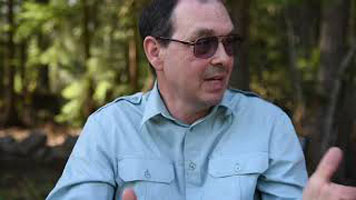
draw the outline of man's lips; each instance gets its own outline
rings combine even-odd
[[[224,87],[225,89],[225,84],[226,76],[224,75],[214,75],[216,76],[212,76],[205,79],[204,80],[207,85],[209,89],[209,91],[213,91],[215,92],[219,91],[220,92]]]
[[[215,76],[210,77],[204,79],[207,81],[211,81],[218,80],[222,81],[220,80],[224,80],[225,76],[223,75],[217,75]]]

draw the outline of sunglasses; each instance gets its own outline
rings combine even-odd
[[[220,41],[223,45],[226,52],[228,56],[233,56],[236,51],[239,47],[242,41],[242,39],[239,35],[235,34],[231,34],[233,35],[221,36],[215,36],[200,38],[195,41],[191,42],[178,40],[169,38],[160,37],[156,37],[157,39],[162,40],[177,42],[187,45],[189,45],[194,47],[194,56],[198,58],[202,58],[204,59],[211,58],[216,52]]]

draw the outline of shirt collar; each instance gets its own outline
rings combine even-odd
[[[141,124],[142,125],[148,120],[155,116],[160,114],[168,118],[172,118],[165,105],[162,99],[158,88],[158,84],[156,80],[153,88],[150,92],[147,97],[147,102],[145,107]]]
[[[219,104],[218,105],[218,106],[223,107],[226,109],[225,114],[225,115],[229,115],[234,114],[234,112],[235,102],[233,100],[234,96],[232,92],[228,89],[227,89],[224,94],[223,98]]]
[[[159,82],[155,81],[153,89],[150,92],[147,97],[147,102],[144,110],[143,117],[141,122],[141,126],[147,121],[152,118],[160,114],[166,118],[173,120],[175,120],[171,115],[166,107],[166,106],[161,97],[158,87],[158,83]],[[229,115],[233,114],[232,93],[228,90],[226,90],[222,100],[221,101],[216,107],[218,107],[214,109],[221,107],[226,108],[225,115]]]

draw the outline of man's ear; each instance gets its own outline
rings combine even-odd
[[[161,47],[157,39],[151,36],[148,36],[144,39],[143,44],[144,50],[147,58],[148,60],[156,71],[158,71],[162,70],[162,60],[160,52],[161,51]]]

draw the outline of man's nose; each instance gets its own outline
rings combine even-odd
[[[212,56],[211,64],[214,65],[221,65],[225,66],[230,63],[233,59],[233,57],[228,55],[224,47],[223,43],[219,42],[218,48],[217,49],[213,57]]]

